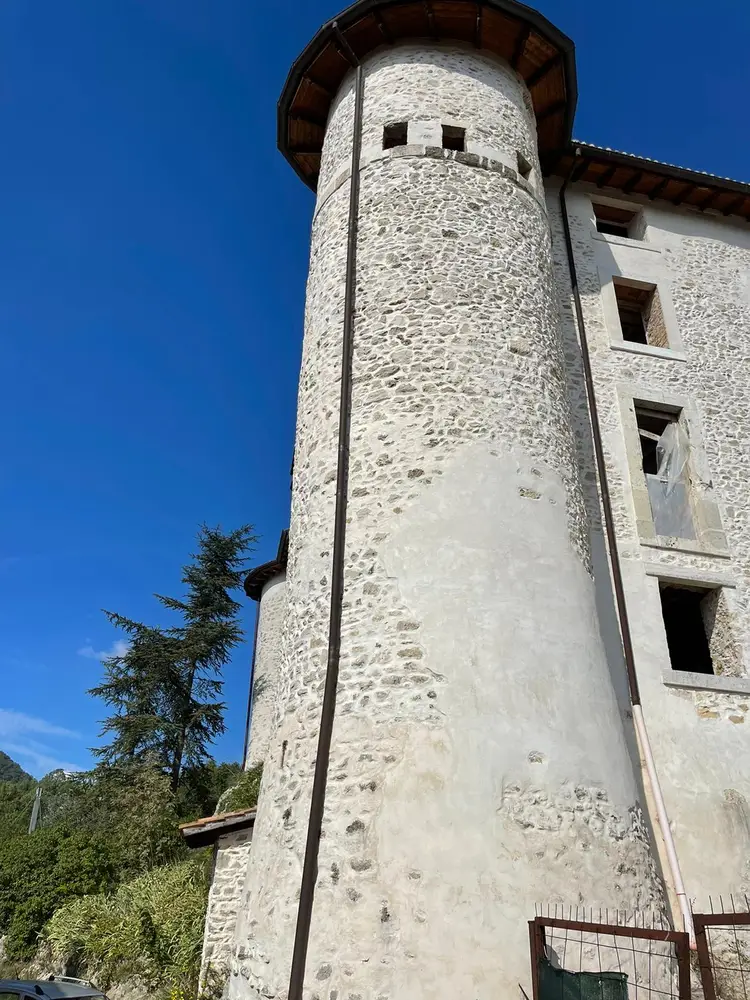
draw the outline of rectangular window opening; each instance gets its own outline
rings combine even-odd
[[[383,149],[388,149],[400,146],[405,146],[407,143],[408,123],[403,122],[387,125],[384,127],[383,136]]]
[[[716,602],[718,594],[716,589],[677,585],[660,582],[660,594],[662,611],[672,670],[706,674],[716,674],[710,643],[710,631],[714,615],[713,606]]]
[[[599,233],[634,239],[640,238],[637,226],[639,211],[620,208],[594,202],[593,207],[596,224],[596,228]]]
[[[519,175],[524,179],[528,180],[530,177],[532,169],[532,165],[523,155],[520,151],[517,151],[517,166]]]
[[[614,278],[613,282],[623,340],[668,349],[669,345],[663,312],[656,285],[640,282],[636,284],[625,279]]]
[[[465,128],[443,125],[442,128],[442,142],[443,148],[456,151],[465,151]]]
[[[655,533],[661,536],[694,539],[695,533],[690,500],[689,457],[689,443],[686,430],[681,421],[679,412],[662,411],[642,404],[636,406],[635,411],[641,449],[642,466],[649,498]]]

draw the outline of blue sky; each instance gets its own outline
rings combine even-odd
[[[160,611],[151,594],[179,592],[179,575],[200,521],[232,527],[250,520],[261,536],[256,561],[271,557],[288,516],[290,462],[312,197],[275,150],[275,105],[289,65],[320,24],[337,12],[338,3],[319,0],[210,0],[5,0],[0,7],[0,74],[2,78],[0,192],[0,746],[37,776],[56,766],[87,767],[104,708],[85,693],[101,676],[99,657],[120,638],[101,615],[101,607],[158,623]],[[750,181],[745,104],[750,78],[745,52],[750,9],[738,1],[631,0],[627,6],[588,0],[544,0],[537,7],[576,41],[580,93],[575,133],[579,139]],[[248,643],[226,671],[227,733],[215,747],[219,759],[238,759],[242,749],[250,654]],[[254,607],[244,616],[251,635]]]

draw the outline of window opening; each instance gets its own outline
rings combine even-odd
[[[717,591],[712,589],[674,585],[660,582],[660,594],[662,611],[672,670],[709,674],[716,674],[710,646],[710,629],[713,616],[712,605],[716,602]]]
[[[594,202],[593,207],[596,224],[596,228],[599,233],[629,238],[639,238],[636,232],[636,227],[639,211],[619,208]]]
[[[465,148],[465,128],[443,125],[442,128],[442,144],[444,149],[464,152]]]
[[[527,180],[530,178],[532,167],[531,163],[526,159],[519,150],[517,153],[517,166],[519,175],[523,178]]]
[[[655,533],[664,536],[694,539],[695,535],[690,502],[689,465],[689,443],[686,431],[679,419],[679,413],[657,411],[642,406],[636,408],[636,418],[641,448],[642,465],[649,497]]]
[[[623,339],[627,341],[665,348],[669,346],[663,312],[656,285],[632,284],[625,280],[614,278],[613,282]]]
[[[408,123],[401,122],[384,126],[383,137],[383,149],[388,149],[407,144]]]

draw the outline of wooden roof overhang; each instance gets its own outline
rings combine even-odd
[[[291,68],[278,105],[278,147],[305,183],[315,190],[318,178],[324,134],[332,100],[351,66],[382,46],[417,39],[466,43],[504,58],[523,77],[531,95],[537,122],[540,156],[568,147],[577,98],[574,43],[537,12],[514,0],[359,0],[320,29]]]
[[[548,155],[541,161],[545,174],[571,178],[572,182],[588,182],[602,189],[613,188],[627,195],[640,195],[669,202],[676,206],[689,206],[701,210],[711,209],[729,216],[737,216],[750,221],[750,184],[666,164],[653,160],[580,142],[573,142],[561,153]]]
[[[265,584],[274,577],[286,571],[288,557],[289,529],[284,529],[281,533],[278,549],[275,559],[261,565],[252,570],[247,576],[244,582],[244,588],[248,597],[256,601],[260,601]]]

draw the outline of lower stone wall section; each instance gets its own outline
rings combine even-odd
[[[210,967],[219,972],[229,970],[238,911],[250,854],[253,829],[244,829],[220,837],[215,848],[213,871],[206,918],[201,969],[201,982],[205,978]]]

